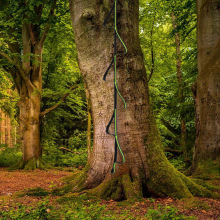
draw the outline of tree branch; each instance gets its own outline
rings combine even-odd
[[[14,65],[12,66],[16,69],[15,70],[25,83],[26,83],[27,87],[34,88],[34,87],[30,80],[25,76],[24,72],[21,67],[17,64],[16,65],[14,60],[13,62],[13,58],[12,60],[9,55],[1,51],[0,50],[0,55],[10,62],[10,63]]]
[[[65,94],[64,95],[59,102],[58,102],[53,106],[47,109],[40,113],[40,116],[41,118],[45,115],[56,109],[58,106],[64,102],[66,98],[70,95],[71,91],[79,87],[77,86],[79,85],[75,85],[71,87],[69,92]]]
[[[41,37],[40,42],[40,46],[43,46],[43,44],[45,40],[47,35],[50,28],[50,24],[49,23],[51,19],[54,15],[55,5],[56,7],[56,1],[58,0],[54,0],[52,5],[50,11],[48,18],[48,22],[45,26],[44,31]]]
[[[1,51],[0,50],[0,55],[10,62],[12,64],[14,64],[14,62],[10,57],[9,55]]]
[[[171,153],[177,156],[181,155],[182,153],[183,155],[183,151],[179,150],[175,150],[170,148],[165,148],[164,151],[167,152]]]
[[[15,86],[18,92],[20,92],[20,80],[21,80],[19,75],[15,73],[17,72],[15,71],[14,70],[14,69],[10,67],[3,66],[3,68],[7,73],[11,74],[12,77],[14,81]]]
[[[58,149],[65,150],[74,154],[82,154],[82,152],[74,152],[67,148],[63,147],[58,147],[60,148]]]

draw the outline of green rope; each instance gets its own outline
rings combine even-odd
[[[104,26],[114,9],[114,29],[115,33],[114,52],[114,57],[103,78],[105,81],[108,72],[111,67],[114,61],[114,64],[114,108],[114,112],[111,119],[106,128],[106,133],[114,136],[115,138],[115,151],[114,162],[113,167],[111,172],[114,173],[115,173],[116,165],[118,163],[117,160],[117,148],[118,148],[122,157],[123,161],[122,163],[126,162],[125,161],[125,157],[119,143],[117,132],[117,94],[119,95],[124,104],[124,109],[128,108],[127,107],[126,103],[119,90],[117,84],[117,49],[116,44],[117,39],[116,38],[118,37],[123,46],[125,50],[125,55],[127,52],[127,48],[125,44],[121,38],[118,32],[117,27],[117,0],[115,0],[112,8],[111,11],[107,17],[104,22]],[[114,118],[114,135],[109,133],[109,128],[113,120]]]

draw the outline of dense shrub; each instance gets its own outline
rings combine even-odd
[[[10,148],[6,146],[7,147],[4,147],[0,148],[0,167],[9,167],[16,163],[21,159],[22,155],[21,151],[16,148],[17,147],[13,148]]]

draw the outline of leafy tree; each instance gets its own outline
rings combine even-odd
[[[192,149],[194,145],[195,135],[194,105],[193,94],[191,91],[191,87],[195,80],[197,72],[196,61],[196,55],[195,4],[191,1],[179,1],[174,3],[173,1],[141,1],[140,8],[140,37],[145,59],[145,63],[147,70],[147,74],[151,76],[149,81],[150,93],[155,113],[162,137],[163,142],[165,149],[170,151],[172,149],[184,151],[184,154],[188,154],[192,159]],[[175,12],[175,30],[171,16]],[[151,44],[154,48],[154,63],[152,60],[152,53]],[[152,76],[149,67],[153,63],[154,69]],[[176,61],[182,65],[177,69]],[[178,41],[175,43],[175,37],[178,37]],[[177,77],[177,72],[179,72],[180,78]],[[177,45],[179,54],[177,57]],[[184,146],[181,147],[181,141]],[[181,130],[186,132],[181,133]],[[190,5],[190,8],[186,8]]]
[[[2,67],[9,73],[10,73],[20,98],[19,103],[19,120],[23,154],[23,158],[20,164],[18,165],[20,168],[33,169],[37,167],[43,167],[42,156],[42,148],[40,144],[40,123],[45,114],[46,114],[58,107],[66,98],[70,92],[67,92],[60,101],[53,106],[41,111],[42,87],[42,75],[43,61],[42,57],[44,44],[50,28],[54,25],[55,22],[59,22],[62,15],[66,13],[66,6],[65,2],[53,0],[54,1],[26,1],[20,0],[18,1],[14,1],[2,2],[2,5],[0,13],[1,21],[1,31],[0,54]],[[74,90],[77,86],[75,85],[69,89]]]

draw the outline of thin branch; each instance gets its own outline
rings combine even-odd
[[[16,71],[22,79],[26,84],[28,87],[34,88],[34,86],[31,82],[25,75],[21,67],[17,64],[15,64],[15,63],[10,57],[10,56],[5,53],[1,51],[0,50],[0,55],[10,62],[10,63],[14,65],[13,67],[14,67]]]
[[[53,106],[47,109],[40,113],[40,116],[41,118],[45,115],[56,109],[58,106],[64,102],[66,98],[70,95],[71,91],[76,89],[77,87],[78,89],[78,85],[75,85],[71,87],[69,92],[65,94],[64,95],[59,102],[58,102]]]
[[[48,22],[45,26],[44,31],[41,37],[40,42],[40,44],[42,47],[45,40],[47,35],[50,28],[50,24],[49,23],[51,19],[54,15],[55,5],[56,7],[56,1],[58,0],[54,0],[52,5],[50,11],[48,18]]]
[[[82,154],[82,152],[74,152],[67,148],[63,147],[58,147],[60,148],[58,149],[65,150],[74,154]]]
[[[12,64],[14,64],[14,62],[10,57],[9,55],[1,51],[0,52],[1,57],[2,56]]]
[[[165,148],[164,151],[167,152],[171,153],[178,156],[184,153],[182,152],[184,151],[179,150],[175,150],[170,148]]]

